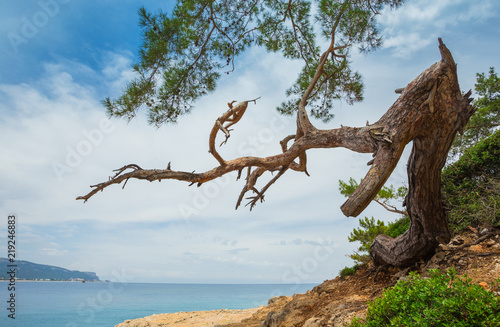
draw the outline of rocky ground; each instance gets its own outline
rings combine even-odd
[[[277,297],[269,300],[268,306],[245,310],[223,310],[192,312],[183,312],[171,314],[161,314],[134,320],[128,320],[115,327],[160,327],[174,326],[178,327],[197,326],[242,327],[292,327],[299,326],[308,327],[347,326],[354,317],[365,317],[367,302],[380,296],[385,289],[395,284],[400,278],[404,278],[410,271],[416,271],[425,276],[427,269],[434,268],[445,270],[453,266],[460,275],[466,275],[476,283],[500,295],[500,289],[491,289],[490,283],[500,277],[500,232],[484,230],[480,232],[473,230],[454,237],[450,244],[442,244],[437,250],[435,255],[427,262],[421,261],[412,267],[405,269],[390,268],[383,270],[377,270],[370,265],[364,265],[354,275],[343,278],[338,277],[332,280],[328,280],[304,294],[297,294],[292,297]]]

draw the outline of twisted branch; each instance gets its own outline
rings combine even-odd
[[[244,114],[247,108],[249,102],[256,102],[259,98],[238,103],[237,105],[233,106],[233,103],[237,101],[235,101],[228,103],[230,109],[223,114],[222,116],[218,117],[211,131],[209,138],[209,151],[219,163],[221,165],[226,165],[224,160],[217,151],[215,145],[215,140],[218,132],[221,131],[225,134],[225,140],[219,145],[221,146],[226,143],[230,135],[230,127],[240,121]],[[229,122],[229,123],[224,126],[225,122]]]
[[[150,181],[160,181],[164,179],[171,179],[188,182],[200,186],[204,183],[222,176],[233,171],[239,171],[239,176],[244,168],[248,168],[249,172],[246,179],[246,183],[238,200],[238,207],[246,191],[252,191],[260,195],[253,202],[252,209],[259,200],[263,200],[263,194],[271,185],[289,169],[304,171],[305,160],[300,164],[293,162],[297,158],[303,160],[306,150],[313,148],[327,148],[344,147],[362,153],[373,153],[378,150],[370,134],[370,127],[353,128],[348,126],[342,128],[322,131],[304,136],[293,143],[283,153],[267,157],[242,157],[227,161],[223,160],[219,166],[205,172],[198,173],[172,170],[169,163],[167,169],[143,169],[137,165],[131,164],[116,170],[116,174],[107,181],[91,186],[92,191],[85,195],[76,198],[85,202],[98,192],[114,184],[119,184],[132,178]],[[280,171],[277,175],[271,179],[261,191],[256,191],[255,185],[259,177],[267,171]],[[257,168],[251,173],[251,167]],[[213,138],[212,146],[216,139]]]

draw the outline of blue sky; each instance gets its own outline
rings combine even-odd
[[[286,61],[261,49],[250,50],[237,60],[237,72],[222,80],[217,91],[198,102],[192,114],[182,118],[179,123],[157,129],[148,125],[143,114],[131,122],[107,118],[100,102],[106,96],[116,96],[133,76],[131,69],[140,41],[137,14],[138,7],[170,9],[171,1],[110,1],[43,0],[0,3],[0,212],[3,216],[0,233],[0,244],[6,244],[7,214],[18,215],[18,255],[20,259],[97,273],[103,279],[114,279],[117,272],[125,272],[130,280],[139,282],[248,283],[301,283],[318,282],[335,277],[340,269],[353,263],[347,256],[357,246],[347,241],[348,233],[358,225],[358,219],[344,217],[339,208],[345,199],[338,193],[338,180],[364,177],[370,156],[339,149],[309,151],[309,177],[294,172],[286,175],[269,190],[265,202],[249,212],[245,207],[235,211],[234,206],[243,183],[231,175],[197,189],[175,181],[156,183],[130,181],[125,189],[111,187],[84,204],[74,198],[89,191],[89,185],[103,181],[117,168],[132,162],[146,168],[161,168],[171,161],[173,169],[202,171],[214,167],[217,163],[207,152],[208,136],[214,119],[224,112],[228,101],[263,98],[250,108],[221,153],[228,158],[251,154],[263,156],[280,152],[279,140],[294,132],[294,119],[280,116],[274,111],[300,70],[300,62]],[[440,60],[436,39],[441,36],[456,59],[462,90],[473,89],[476,72],[487,72],[490,66],[500,68],[500,5],[499,1],[431,0],[410,0],[402,9],[384,13],[378,18],[385,41],[383,48],[373,53],[353,56],[353,63],[365,79],[365,102],[351,106],[341,102],[335,106],[335,119],[327,125],[316,123],[321,127],[357,126],[376,121],[396,99],[395,89],[404,86],[430,65]],[[373,216],[388,221],[397,218],[372,204],[360,216]],[[406,181],[405,156],[389,181],[398,186]],[[5,247],[0,256],[7,256]]]

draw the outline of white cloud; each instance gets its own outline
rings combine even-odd
[[[419,50],[435,41],[435,37],[423,39],[421,34],[417,33],[412,33],[408,35],[401,35],[401,34],[390,37],[387,38],[384,43],[384,46],[388,48],[394,48],[394,55],[397,57],[407,58]]]
[[[130,81],[137,77],[137,73],[134,72],[131,66],[133,61],[133,55],[128,52],[120,53],[120,54],[112,52],[106,52],[104,56],[104,60],[107,64],[101,71],[103,75],[104,79],[106,83],[106,88],[109,93],[107,96],[114,96],[119,94]]]
[[[435,41],[438,37],[448,34],[451,30],[455,31],[458,25],[469,23],[476,24],[486,20],[489,18],[494,17],[496,8],[494,7],[493,0],[488,1],[444,0],[439,1],[429,0],[417,0],[407,2],[400,8],[396,10],[384,10],[379,18],[379,22],[382,28],[384,39],[384,47],[394,49],[394,55],[398,57],[408,58],[419,50],[424,48]]]
[[[172,169],[204,171],[218,164],[208,152],[208,135],[215,118],[227,109],[226,102],[263,96],[256,104],[252,104],[227,143],[220,150],[222,156],[228,159],[250,154],[263,156],[280,153],[279,141],[296,130],[294,118],[278,116],[273,109],[283,100],[286,89],[295,81],[300,64],[257,49],[238,60],[240,71],[221,80],[220,90],[200,100],[192,114],[181,118],[179,124],[156,129],[146,124],[143,111],[130,123],[115,119],[108,121],[99,100],[105,96],[116,96],[134,74],[130,69],[131,55],[125,52],[104,54],[106,64],[94,70],[77,62],[61,59],[57,63],[43,64],[44,76],[25,83],[0,85],[0,129],[2,134],[0,166],[0,206],[3,212],[14,212],[19,215],[25,249],[22,255],[26,260],[97,272],[102,279],[113,279],[114,272],[125,270],[135,281],[182,282],[312,282],[334,277],[341,268],[352,263],[346,256],[357,246],[347,242],[348,233],[358,225],[357,219],[343,217],[339,207],[345,199],[338,192],[338,179],[363,178],[370,155],[354,154],[344,149],[314,150],[307,153],[310,176],[290,171],[268,190],[265,203],[258,205],[251,214],[247,208],[233,209],[243,183],[232,175],[196,188],[176,181],[148,182],[131,180],[123,191],[120,186],[111,187],[83,204],[74,198],[90,191],[89,185],[104,181],[115,169],[132,162],[146,168],[161,168],[172,162]],[[385,16],[382,26],[386,35],[386,49],[369,55],[356,57],[355,64],[366,78],[366,102],[352,107],[345,105],[335,108],[336,119],[330,124],[318,124],[322,129],[342,125],[360,126],[378,119],[397,97],[392,90],[406,84],[439,58],[438,49],[420,50],[435,41],[440,28],[460,27],[453,20],[470,22],[488,16],[487,0],[473,6],[463,2],[458,3],[472,10],[462,10],[456,15],[446,14],[457,7],[450,2],[411,1],[399,12]],[[477,72],[477,63],[486,60],[481,56],[475,60],[458,60],[459,70]],[[394,220],[383,210],[371,204],[363,214],[386,220]],[[405,162],[404,158],[389,181],[397,185],[406,179]],[[387,48],[407,57],[418,52],[419,64],[389,57]],[[58,178],[54,170],[54,161],[70,168]],[[477,50],[464,47],[460,51],[475,58]],[[191,208],[191,214],[183,215],[181,208]],[[103,121],[112,124],[106,129],[101,126]]]
[[[246,119],[239,124],[228,143],[219,151],[226,159],[248,154],[263,155],[280,153],[279,140],[295,131],[294,118],[279,117],[274,109],[295,77],[296,62],[282,62],[278,57],[258,50],[248,56],[259,56],[265,59],[252,62],[230,81],[222,81],[221,90],[198,103],[194,114],[182,118],[179,124],[157,130],[147,125],[143,113],[130,123],[119,120],[108,121],[98,99],[104,88],[117,93],[133,74],[127,68],[130,62],[128,55],[106,54],[109,64],[98,73],[78,63],[64,60],[56,64],[45,64],[45,73],[39,80],[17,85],[0,85],[1,110],[4,114],[0,122],[0,128],[8,141],[0,143],[0,150],[5,155],[0,162],[0,177],[4,183],[0,206],[12,210],[22,218],[22,224],[31,230],[24,235],[26,247],[22,258],[33,261],[98,272],[101,278],[112,279],[112,273],[125,267],[140,280],[167,281],[172,277],[187,282],[191,278],[223,282],[225,278],[242,281],[282,281],[284,272],[310,256],[311,243],[289,249],[268,244],[284,238],[313,240],[319,231],[313,226],[297,229],[294,225],[303,225],[314,212],[318,223],[334,226],[336,221],[325,215],[324,207],[296,207],[290,202],[313,197],[320,189],[333,187],[318,175],[309,180],[301,174],[291,174],[271,188],[268,199],[251,213],[245,207],[235,212],[234,205],[243,184],[232,175],[197,188],[179,182],[145,183],[141,181],[129,181],[126,188],[112,187],[84,204],[74,198],[89,191],[88,185],[105,180],[114,169],[129,163],[135,163],[145,168],[165,167],[170,160],[174,169],[201,171],[215,167],[216,162],[207,152],[208,136],[213,120],[227,109],[226,102],[262,96],[248,111]],[[327,268],[314,268],[303,281],[322,280]],[[320,166],[311,165],[311,172],[325,168],[321,163],[326,153],[311,155]],[[183,217],[180,204],[196,208],[195,214]],[[195,262],[200,266],[191,276],[177,272],[189,270]],[[58,231],[51,235],[45,231],[59,225]],[[188,260],[182,253],[197,253]],[[279,226],[288,226],[287,231],[275,228]],[[103,122],[111,124],[103,130]],[[221,275],[221,270],[232,272]],[[267,76],[258,72],[267,70]]]
[[[39,249],[41,252],[49,256],[59,256],[66,255],[70,252],[68,250],[62,249],[61,250],[61,245],[53,242],[52,242],[48,244],[50,246]]]

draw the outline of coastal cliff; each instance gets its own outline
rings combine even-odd
[[[244,310],[224,310],[189,312],[182,312],[171,314],[160,314],[138,319],[126,321],[114,327],[164,327],[171,326],[182,327],[197,326],[242,327],[319,327],[348,326],[354,317],[362,318],[366,315],[367,304],[381,295],[387,288],[395,285],[399,279],[405,278],[410,271],[416,271],[425,277],[428,270],[436,268],[443,271],[454,266],[459,275],[467,275],[473,282],[481,285],[486,288],[491,288],[490,283],[500,277],[500,237],[499,233],[493,233],[486,237],[481,237],[474,233],[470,232],[455,237],[448,245],[441,244],[435,254],[429,261],[422,261],[406,269],[389,268],[385,270],[377,270],[370,265],[363,265],[354,275],[326,281],[303,294],[296,294],[292,297],[281,296],[270,299],[268,305],[257,308]]]
[[[83,272],[74,270],[70,270],[55,266],[39,264],[22,260],[15,260],[16,268],[16,278],[20,280],[42,280],[63,281],[76,280],[99,281],[99,278],[95,272]],[[7,269],[8,265],[11,264],[7,258],[0,258],[0,280],[7,280],[11,277],[8,274],[9,269]]]

